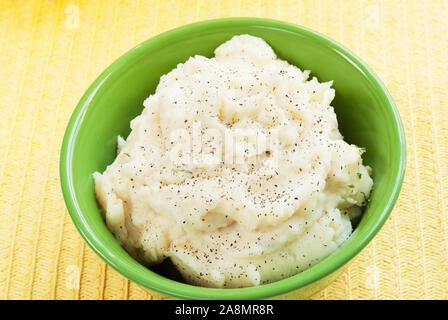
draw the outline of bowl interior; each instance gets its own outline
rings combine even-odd
[[[182,298],[267,298],[299,288],[319,279],[340,267],[364,247],[385,221],[398,195],[404,170],[404,137],[399,116],[387,91],[371,70],[340,45],[311,31],[286,23],[262,19],[241,18],[208,21],[176,29],[145,42],[123,56],[107,69],[92,85],[81,100],[69,123],[61,152],[61,181],[67,206],[77,228],[92,248],[113,267],[132,280],[152,290]],[[333,254],[312,268],[293,277],[264,286],[240,289],[208,289],[191,286],[167,279],[140,265],[125,252],[107,229],[99,210],[94,195],[92,174],[95,170],[101,172],[115,159],[117,134],[125,137],[130,133],[129,122],[142,111],[144,99],[155,90],[161,76],[194,55],[212,56],[215,48],[236,34],[249,34],[263,38],[275,51],[279,57],[303,69],[312,70],[312,75],[323,81],[333,80],[337,96],[332,104],[337,114],[340,130],[348,142],[365,147],[364,162],[373,168],[374,189],[368,206],[359,224],[350,239]]]

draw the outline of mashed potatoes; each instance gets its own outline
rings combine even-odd
[[[326,257],[348,238],[352,231],[351,219],[359,215],[369,196],[372,185],[369,168],[362,164],[362,149],[345,142],[339,132],[336,116],[330,104],[335,94],[331,82],[319,83],[316,78],[308,80],[309,73],[278,59],[272,49],[262,39],[246,35],[234,37],[216,49],[214,58],[195,56],[162,77],[155,93],[144,101],[145,110],[131,122],[132,131],[126,141],[119,138],[117,159],[102,173],[94,173],[96,195],[108,226],[115,236],[132,255],[147,265],[156,264],[169,257],[188,283],[210,287],[243,287],[263,284],[286,278],[310,267]]]

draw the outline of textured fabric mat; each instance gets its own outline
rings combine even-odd
[[[222,0],[158,1],[39,1],[15,1],[1,0],[0,5],[0,281],[0,299],[153,299],[142,288],[124,278],[99,259],[78,234],[66,210],[59,186],[58,162],[62,136],[70,115],[87,86],[116,58],[140,42],[164,31],[195,21],[227,16],[250,16],[267,17],[296,23],[323,33],[345,45],[368,63],[386,84],[398,105],[405,127],[408,146],[407,173],[399,200],[389,220],[371,244],[359,254],[346,272],[324,291],[316,295],[314,299],[410,299],[448,298],[448,74],[448,1],[331,0],[231,1]]]

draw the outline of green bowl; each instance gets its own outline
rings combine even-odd
[[[343,270],[343,266],[364,248],[384,224],[398,197],[405,171],[405,136],[399,114],[393,101],[385,86],[368,66],[346,48],[322,35],[293,24],[266,19],[250,18],[232,18],[199,22],[169,31],[144,42],[125,54],[104,71],[93,83],[79,102],[68,124],[62,146],[60,161],[60,174],[63,193],[67,207],[73,221],[83,238],[101,258],[120,273],[159,296],[190,299],[260,299],[277,297],[286,298],[306,298],[324,288]],[[373,168],[374,186],[370,201],[359,224],[351,236],[338,250],[310,269],[289,278],[266,285],[237,289],[216,289],[193,286],[167,278],[150,270],[133,259],[119,244],[106,226],[95,199],[92,173],[96,171],[103,172],[108,164],[112,163],[116,154],[116,141],[118,135],[126,137],[130,131],[129,122],[142,111],[144,99],[154,92],[161,76],[194,55],[213,56],[214,49],[237,34],[249,34],[263,38],[275,51],[279,57],[303,69],[309,69],[321,81],[334,80],[336,97],[333,103],[339,123],[340,130],[348,142],[365,147],[364,162]]]

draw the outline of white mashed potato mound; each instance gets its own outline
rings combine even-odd
[[[213,58],[195,56],[162,77],[155,93],[145,100],[143,113],[131,121],[131,132],[126,141],[120,138],[117,159],[102,173],[94,173],[96,195],[108,227],[127,250],[140,261],[149,266],[170,258],[187,282],[200,286],[226,288],[253,286],[273,282],[296,274],[312,266],[336,250],[352,233],[351,219],[359,216],[370,195],[372,184],[369,167],[362,164],[362,149],[345,142],[339,131],[335,112],[330,104],[335,94],[332,82],[320,83],[316,78],[308,79],[310,73],[277,58],[271,47],[262,39],[247,35],[239,35],[219,46]],[[236,138],[233,143],[216,143],[218,139],[212,135],[206,136],[208,131]],[[200,143],[192,142],[199,133]]]

